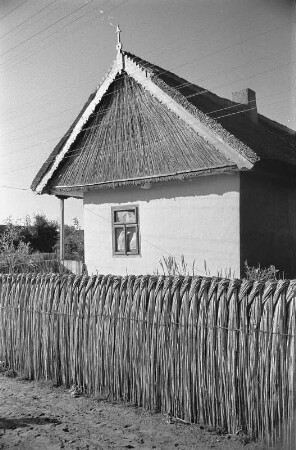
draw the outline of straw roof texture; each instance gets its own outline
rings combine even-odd
[[[52,187],[90,185],[110,182],[115,185],[128,182],[133,183],[137,179],[153,176],[155,179],[202,171],[220,168],[225,169],[235,168],[225,157],[190,128],[182,121],[177,121],[175,115],[145,90],[134,80],[128,76],[119,76],[111,85],[108,91],[89,119],[84,129],[72,146],[59,171],[50,183]]]
[[[168,180],[238,170],[235,159],[224,154],[210,141],[200,135],[143,86],[123,70],[111,79],[106,91],[79,131],[77,136],[59,163],[54,167],[55,159],[59,156],[75,127],[95,97],[100,87],[92,94],[75,121],[44,164],[34,179],[31,187],[33,191],[49,172],[50,176],[41,192],[67,194],[68,191],[121,186]],[[290,130],[258,114],[258,124],[254,123],[243,113],[235,114],[237,104],[190,83],[178,76],[133,55],[125,52],[125,61],[130,61],[152,81],[154,85],[201,123],[244,158],[253,164],[260,160],[277,160],[290,165],[296,165],[295,136]]]

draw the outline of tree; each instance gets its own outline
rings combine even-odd
[[[28,250],[32,253],[51,253],[58,252],[59,244],[59,227],[57,222],[47,219],[45,215],[37,214],[32,219],[27,215],[22,225],[18,224],[13,224],[10,219],[7,219],[6,224],[0,227],[0,236],[6,235],[5,240],[7,236],[8,231],[11,240],[12,238],[14,248],[17,249],[19,244],[28,246]],[[73,225],[65,225],[64,229],[65,237],[65,258],[83,261],[84,257],[84,233],[76,217],[73,220]]]
[[[54,247],[57,241],[59,236],[58,225],[56,221],[52,221],[47,219],[44,215],[39,214],[34,216],[34,220],[32,226],[28,229],[30,237],[29,239],[33,250],[46,253],[50,253],[54,251]]]
[[[65,259],[84,261],[84,233],[81,227],[77,218],[73,218],[73,225],[65,225],[64,230],[64,235],[65,255]],[[59,245],[59,241],[55,247],[58,248]]]
[[[10,235],[14,237],[14,245],[18,244],[19,241],[29,245],[32,252],[50,253],[54,252],[54,248],[59,236],[58,225],[56,221],[52,221],[46,218],[46,216],[41,214],[37,214],[33,217],[33,221],[28,215],[25,219],[24,225],[20,225],[19,223],[15,224],[8,218],[5,225],[1,226],[0,231],[1,236],[4,233],[9,231]]]
[[[46,218],[46,216],[42,214],[36,214],[32,220],[28,215],[25,220],[25,225],[21,226],[20,239],[24,242],[30,244],[32,251],[44,253],[52,253],[59,236],[58,225],[56,221],[52,221]]]
[[[23,242],[20,238],[20,229],[14,225],[10,222],[7,222],[6,225],[5,230],[0,236],[0,270],[4,269],[5,272],[11,273],[16,271],[23,265],[28,265],[30,250],[30,244]]]

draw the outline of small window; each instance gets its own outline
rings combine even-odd
[[[113,250],[114,255],[139,255],[139,231],[138,208],[137,206],[124,206],[122,207],[112,207],[112,228]]]

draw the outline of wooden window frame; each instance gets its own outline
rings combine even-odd
[[[139,221],[139,205],[123,205],[121,206],[117,206],[111,207],[112,225],[112,252],[114,257],[123,257],[140,256],[140,244]],[[117,212],[122,211],[126,211],[128,210],[134,210],[136,219],[135,222],[120,222],[115,220],[115,216]],[[129,227],[136,227],[136,249],[132,251],[127,251],[127,231]],[[125,233],[124,250],[120,251],[116,251],[116,238],[115,229],[123,228]]]

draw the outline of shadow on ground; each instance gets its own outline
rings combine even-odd
[[[0,429],[10,429],[23,428],[28,426],[37,425],[55,424],[57,425],[62,423],[56,419],[51,418],[47,417],[41,417],[43,418],[38,417],[34,418],[35,417],[27,417],[29,418],[12,419],[8,419],[0,418]]]

